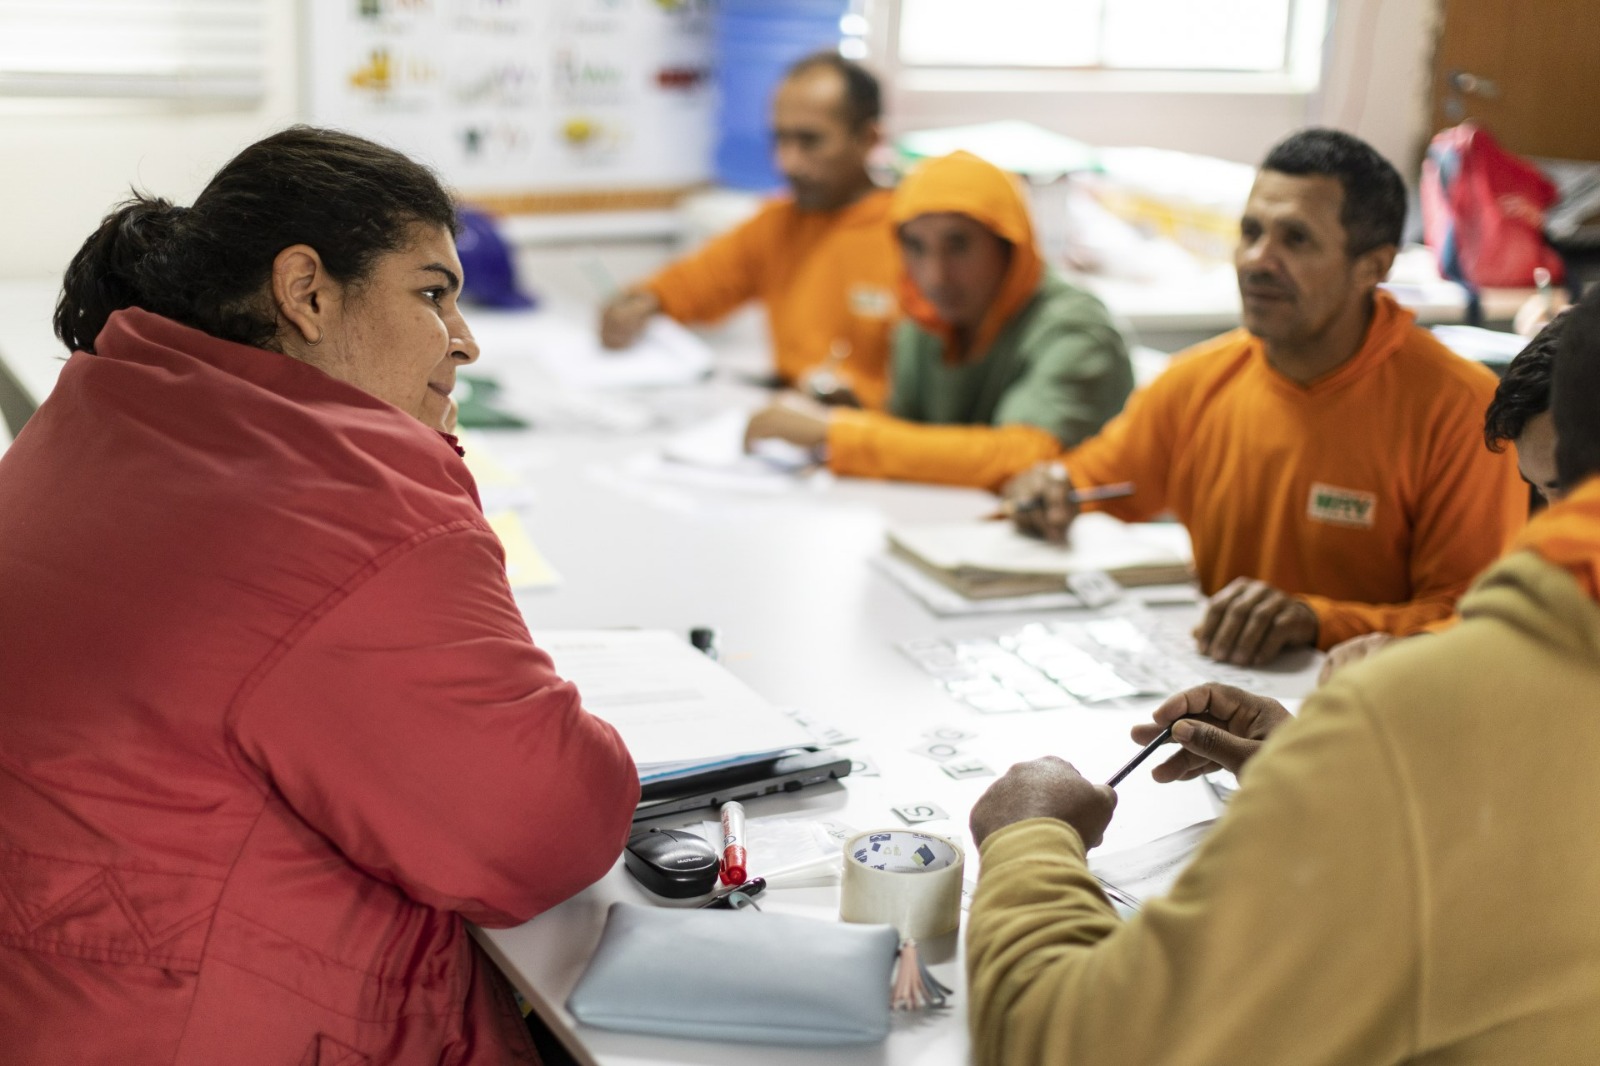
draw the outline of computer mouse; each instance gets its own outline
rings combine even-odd
[[[700,896],[712,891],[718,877],[719,855],[711,844],[695,833],[680,829],[651,829],[635,833],[628,842],[624,855],[625,867],[647,890],[664,897],[678,899]]]

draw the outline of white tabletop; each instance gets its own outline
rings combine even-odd
[[[847,480],[784,492],[754,492],[686,485],[652,476],[648,459],[664,435],[549,434],[533,430],[477,434],[477,445],[520,478],[528,495],[521,511],[529,535],[564,579],[560,588],[518,595],[532,631],[633,625],[681,632],[704,624],[719,628],[723,663],[773,702],[799,709],[860,739],[845,750],[876,765],[879,774],[747,804],[751,818],[807,811],[863,830],[902,825],[891,808],[931,800],[951,817],[917,827],[952,837],[968,850],[968,880],[976,876],[976,858],[965,826],[967,811],[994,778],[952,781],[933,760],[912,751],[931,727],[956,726],[975,735],[962,745],[999,772],[1020,759],[1055,753],[1102,780],[1137,750],[1127,732],[1154,704],[984,716],[953,699],[896,648],[902,640],[995,633],[1051,614],[937,619],[874,565],[888,522],[975,519],[993,508],[993,497],[979,491]],[[642,890],[619,864],[600,883],[520,928],[478,932],[479,940],[581,1060],[620,1066],[636,1063],[746,1063],[753,1053],[770,1063],[968,1063],[961,953],[957,935],[926,945],[937,977],[957,990],[953,1008],[934,1014],[897,1017],[887,1044],[821,1051],[644,1037],[577,1025],[563,1006],[595,947],[611,902],[669,905]],[[1140,771],[1119,789],[1120,805],[1104,847],[1130,847],[1215,815],[1215,801],[1203,782],[1158,786]],[[683,421],[695,421],[712,405],[759,403],[760,393],[727,382],[635,400]],[[773,889],[762,900],[767,909],[836,918],[839,888]],[[1300,692],[1309,682],[1308,655],[1271,679],[1279,691]],[[497,364],[490,353],[479,367],[527,388],[527,368]]]
[[[51,391],[68,354],[53,332],[52,317],[60,287],[60,278],[0,282],[0,375],[7,375],[10,381],[0,380],[0,389],[12,384],[20,390],[20,398],[31,412]]]

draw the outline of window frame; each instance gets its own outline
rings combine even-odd
[[[266,0],[230,0],[221,8],[201,0],[143,0],[134,14],[155,28],[175,23],[186,30],[172,64],[157,69],[142,69],[136,64],[113,70],[39,69],[6,66],[0,54],[0,103],[12,105],[22,102],[112,101],[135,104],[174,102],[234,109],[254,109],[263,103],[268,93],[269,12]],[[0,14],[58,20],[65,34],[76,23],[107,7],[105,0],[47,0],[30,4],[17,0],[10,4],[0,0]],[[215,51],[225,48],[229,59],[216,60]]]
[[[909,64],[900,57],[898,48],[903,0],[863,0],[868,27],[867,48],[875,67],[904,93],[1043,94],[1075,93],[1148,94],[1214,93],[1311,97],[1322,83],[1324,38],[1333,32],[1331,0],[1285,0],[1290,6],[1285,69],[1262,72],[1229,70],[1086,67]]]

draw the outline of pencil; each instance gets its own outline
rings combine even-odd
[[[1154,752],[1157,748],[1171,739],[1174,725],[1170,724],[1127,763],[1112,775],[1106,784],[1113,789]]]
[[[1133,482],[1123,482],[1068,490],[1067,500],[1074,505],[1128,497],[1136,491]],[[1043,508],[1043,498],[1036,497],[1022,501],[1002,501],[998,510],[991,518],[998,519],[1011,518],[1018,514],[1029,513]]]

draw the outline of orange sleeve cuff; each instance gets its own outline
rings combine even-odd
[[[1438,597],[1397,604],[1370,604],[1337,600],[1317,595],[1299,595],[1299,599],[1307,603],[1317,615],[1319,622],[1317,648],[1325,651],[1350,638],[1373,632],[1383,632],[1403,637],[1422,632],[1435,632],[1442,628],[1448,628],[1454,613],[1454,598]]]
[[[914,481],[992,489],[1033,464],[1060,454],[1061,446],[1052,434],[1036,426],[1016,424],[997,427],[928,425],[901,420],[878,412],[838,410],[830,420],[827,438],[830,469],[839,475]]]

